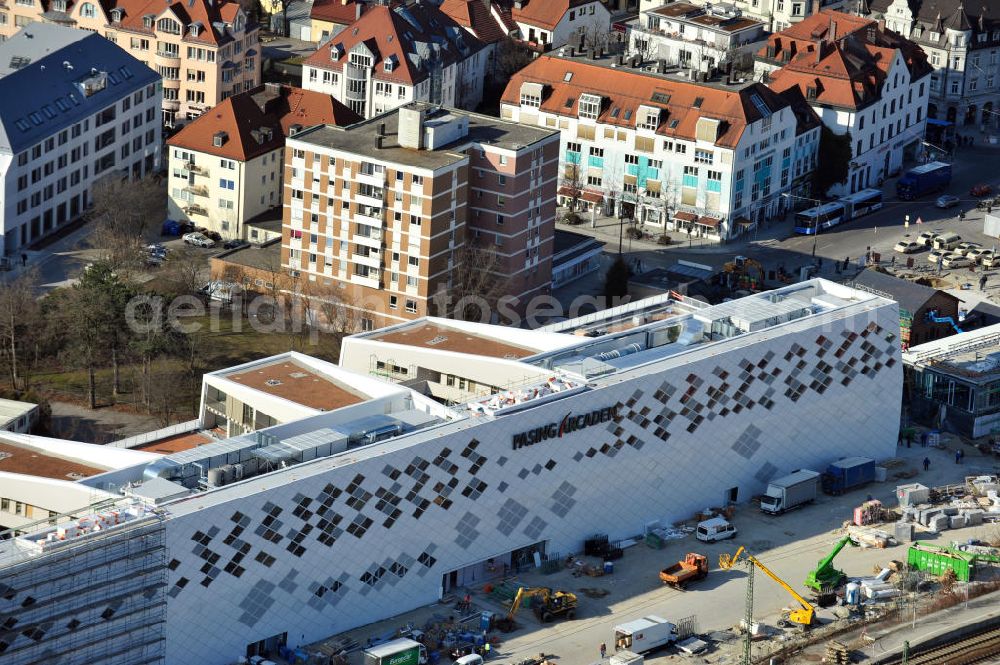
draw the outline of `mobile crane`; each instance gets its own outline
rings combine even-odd
[[[496,624],[499,629],[505,632],[511,632],[516,626],[514,618],[525,598],[538,598],[540,602],[533,603],[532,607],[538,619],[543,623],[548,623],[559,616],[571,620],[575,617],[578,602],[576,595],[570,592],[558,591],[543,587],[532,588],[520,587],[512,602],[507,615],[499,619]]]
[[[844,572],[833,567],[832,561],[846,545],[858,546],[858,541],[849,534],[838,540],[833,549],[828,555],[819,561],[817,567],[810,572],[804,582],[805,586],[818,592],[824,592],[839,586],[846,577]]]
[[[795,624],[805,627],[810,627],[814,621],[815,607],[785,582],[741,546],[734,555],[722,554],[719,560],[720,569],[729,570],[739,563],[742,554],[749,567],[750,575],[748,582],[747,613],[748,631],[750,621],[752,617],[752,587],[753,567],[758,568],[773,580],[795,599],[801,607],[786,610],[778,626],[783,626],[789,623]]]

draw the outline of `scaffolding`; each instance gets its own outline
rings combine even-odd
[[[88,534],[39,554],[0,558],[0,618],[0,660],[6,665],[141,665],[161,663],[164,657],[168,563],[163,512],[155,512],[102,532]],[[102,501],[74,514],[94,513],[116,502]],[[47,520],[17,530],[19,534],[52,527]],[[19,548],[17,538],[10,538],[0,546],[8,554]]]

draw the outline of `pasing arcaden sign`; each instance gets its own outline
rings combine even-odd
[[[512,445],[514,450],[546,441],[552,439],[556,439],[591,426],[619,419],[619,412],[620,404],[579,414],[568,413],[561,421],[551,423],[522,432],[514,434],[512,438]]]

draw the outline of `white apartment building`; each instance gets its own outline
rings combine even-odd
[[[625,68],[612,59],[588,60],[543,55],[513,77],[501,100],[501,117],[527,124],[557,128],[561,130],[561,175],[560,200],[564,204],[577,198],[593,210],[715,239],[729,239],[754,228],[760,222],[783,213],[787,206],[783,193],[791,192],[798,117],[809,118],[808,108],[794,113],[789,100],[758,83],[731,85],[693,82],[680,76]]]
[[[723,4],[739,9],[744,16],[763,22],[769,31],[779,32],[825,9],[838,10],[853,10],[857,3],[853,0],[728,0]],[[640,0],[640,12],[646,12],[663,4],[663,0]],[[687,0],[694,4],[706,6],[716,6],[719,4],[711,0]]]
[[[582,35],[589,41],[595,41],[608,33],[611,27],[611,15],[606,6],[599,0],[515,0],[510,14],[520,33],[520,38],[540,50],[546,50],[559,47]]]
[[[363,117],[370,118],[413,101],[424,101],[445,106],[473,110],[481,103],[489,56],[484,44],[427,0],[419,0],[410,4],[393,6],[379,5],[370,7],[353,23],[324,44],[304,62],[302,88],[330,95]]]
[[[860,11],[873,19],[884,19],[886,27],[912,40],[924,51],[933,70],[930,80],[930,98],[927,110],[928,123],[943,127],[953,126],[977,128],[1000,128],[1000,22],[994,5],[989,9],[971,4],[967,9],[961,1],[951,0],[944,2],[917,4],[899,0],[873,0]]]
[[[160,162],[160,76],[106,39],[92,33],[56,25],[38,23],[29,26],[0,45],[0,101],[0,176],[3,180],[2,234],[1,253],[10,256],[81,216],[91,204],[91,189],[96,180],[109,175],[139,177],[156,172]]]
[[[916,45],[895,33],[881,30],[874,21],[838,12],[824,11],[780,33],[771,36],[766,47],[759,51],[756,68],[768,77],[771,89],[784,92],[796,86],[826,126],[837,134],[851,133],[852,159],[846,182],[833,187],[827,194],[839,195],[881,185],[885,179],[900,172],[905,158],[914,158],[925,133],[931,70],[923,53]]]
[[[668,64],[709,72],[726,63],[738,62],[754,52],[757,46],[766,39],[765,23],[743,15],[742,10],[731,4],[715,4],[704,6],[683,2],[673,2],[643,11],[640,16],[628,24],[630,50],[645,59],[665,60]]]

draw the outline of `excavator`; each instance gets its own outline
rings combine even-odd
[[[818,562],[817,567],[810,572],[805,581],[805,586],[818,592],[828,591],[840,585],[846,578],[846,574],[842,571],[834,568],[832,564],[833,560],[846,545],[856,546],[860,544],[852,535],[848,534],[838,540],[833,549],[829,554]]]
[[[723,272],[726,276],[727,282],[730,287],[736,289],[747,289],[753,291],[758,291],[764,288],[765,274],[763,267],[758,261],[744,256],[736,256],[732,262],[728,262],[723,267]]]
[[[755,566],[777,583],[798,602],[801,607],[784,610],[782,618],[777,624],[783,627],[789,624],[796,624],[806,628],[810,627],[813,623],[815,612],[815,607],[757,559],[749,553],[741,546],[734,555],[722,554],[719,560],[720,569],[729,570],[739,563],[741,554],[750,565]],[[752,605],[749,605],[747,615],[752,616]],[[748,604],[752,604],[752,595],[748,595]]]
[[[514,619],[523,601],[527,598],[534,598],[538,601],[531,604],[538,619],[543,623],[549,623],[560,616],[572,621],[575,617],[578,601],[576,595],[570,592],[558,591],[543,587],[532,588],[520,587],[512,602],[507,615],[497,620],[496,625],[502,632],[509,632],[515,629],[516,625]]]

